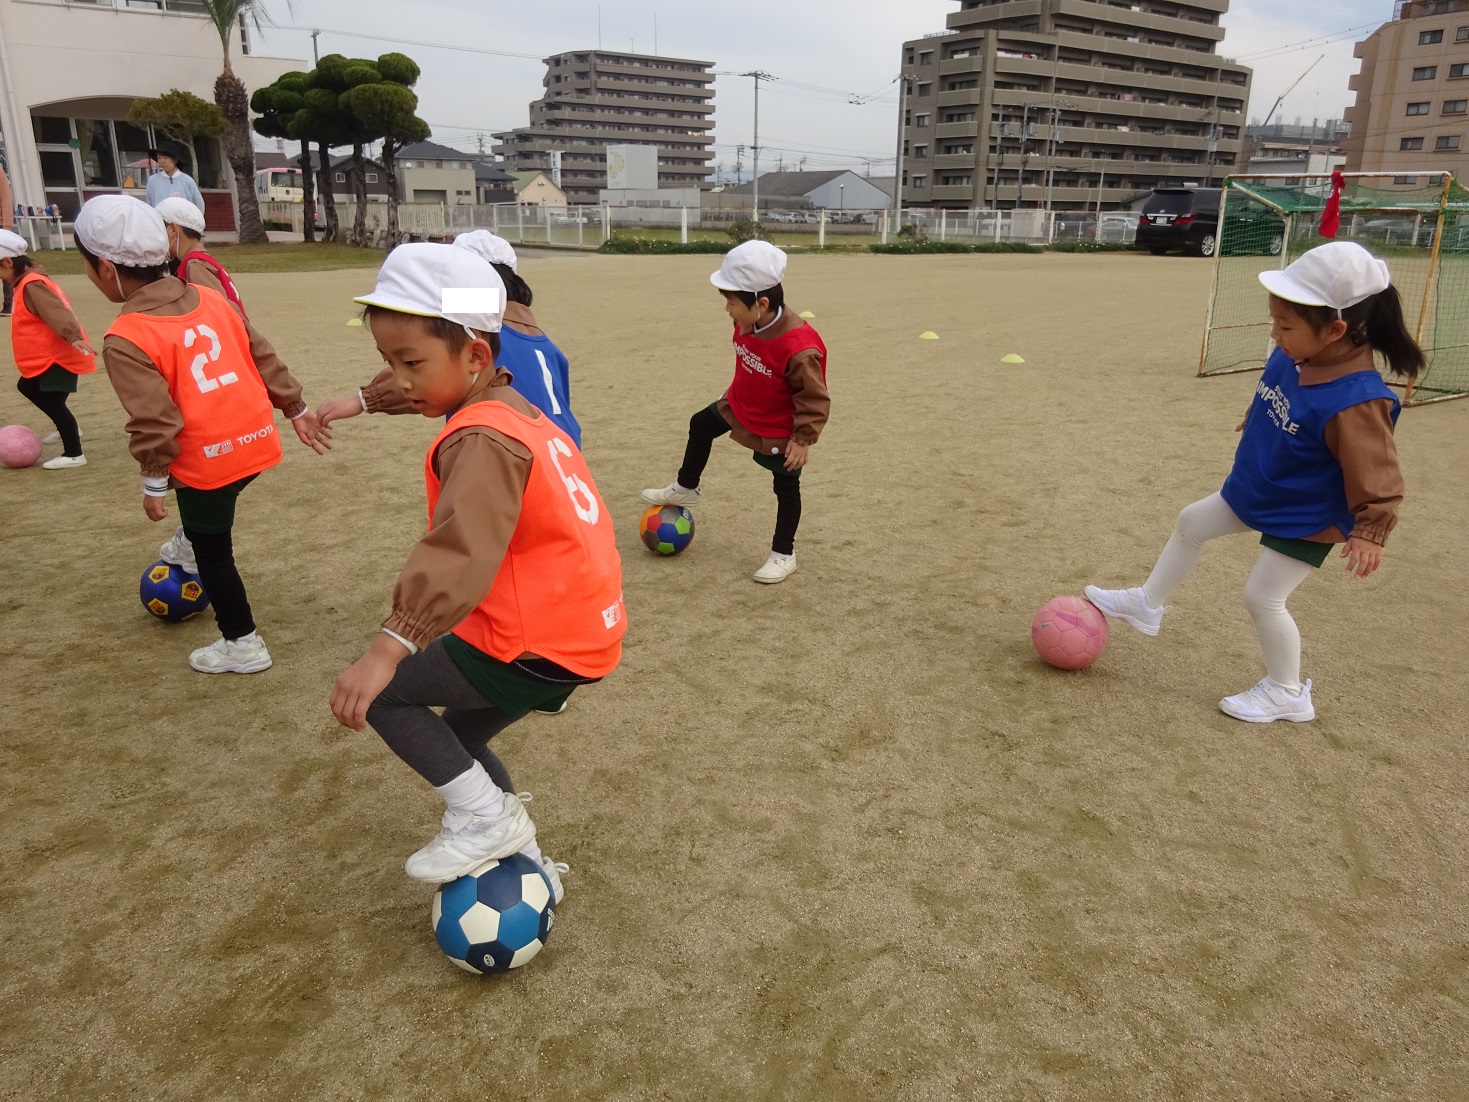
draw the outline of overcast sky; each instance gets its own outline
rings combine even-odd
[[[865,159],[891,175],[897,108],[896,75],[902,41],[943,30],[945,16],[959,8],[957,0],[743,0],[734,4],[689,0],[544,0],[530,4],[493,0],[296,0],[265,0],[276,24],[255,42],[255,53],[311,59],[310,28],[320,29],[319,51],[372,57],[397,47],[422,66],[420,115],[432,124],[436,140],[473,152],[479,136],[527,123],[527,103],[541,95],[544,55],[597,46],[599,15],[603,47],[650,53],[657,52],[713,62],[720,75],[716,85],[716,159],[732,168],[736,144],[752,144],[752,80],[733,75],[760,68],[781,79],[761,86],[762,169],[807,159],[807,168],[862,166]],[[1391,16],[1392,0],[1233,0],[1220,52],[1255,68],[1250,117],[1259,119],[1316,58],[1325,56],[1277,111],[1276,121],[1338,118],[1352,99],[1346,80],[1358,67],[1352,44]],[[856,107],[841,92],[876,97]],[[515,58],[475,50],[531,55]]]

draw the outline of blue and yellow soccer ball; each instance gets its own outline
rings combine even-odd
[[[441,886],[435,895],[431,915],[432,929],[442,950],[454,964],[469,972],[484,974],[504,972],[523,966],[537,955],[548,939],[554,920],[555,903],[550,881],[531,858],[518,853],[506,858],[489,860],[462,877]]]
[[[208,609],[210,601],[197,576],[189,573],[179,566],[160,561],[147,568],[141,578],[139,592],[141,602],[146,609],[159,618],[171,622],[183,622]]]
[[[676,555],[688,547],[694,535],[694,519],[689,510],[678,506],[667,505],[649,507],[642,516],[640,524],[640,535],[643,543],[651,550],[661,555],[668,556]]]

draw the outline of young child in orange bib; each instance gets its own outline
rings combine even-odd
[[[90,199],[76,217],[75,236],[92,284],[123,309],[104,339],[103,356],[111,382],[129,416],[130,451],[142,468],[143,510],[152,522],[165,519],[167,490],[175,490],[182,524],[160,550],[161,558],[198,575],[214,609],[222,638],[190,654],[190,666],[202,673],[257,673],[273,662],[256,626],[234,558],[232,534],[237,497],[258,475],[282,460],[271,407],[285,413],[301,442],[322,454],[329,436],[302,399],[302,387],[274,351],[224,297],[208,289],[192,287],[166,273],[169,250],[164,222],[154,209],[129,196],[109,195]]]
[[[408,875],[435,884],[455,880],[485,861],[524,852],[546,872],[558,903],[563,894],[560,867],[540,852],[532,824],[503,764],[487,744],[496,734],[532,710],[557,708],[577,687],[599,681],[618,665],[626,625],[613,523],[578,449],[554,422],[510,387],[508,373],[495,366],[505,305],[505,285],[490,264],[468,251],[445,244],[402,244],[389,255],[371,295],[360,297],[374,339],[410,406],[423,417],[450,418],[428,450],[424,468],[431,529],[410,554],[394,591],[392,612],[366,654],[339,676],[331,694],[331,709],[341,724],[358,731],[370,724],[391,749],[433,787],[447,805],[437,837],[407,860]]]
[[[76,419],[67,407],[68,397],[77,390],[77,377],[96,371],[95,353],[67,298],[41,267],[27,256],[27,241],[10,230],[0,230],[0,278],[13,292],[12,348],[20,376],[16,390],[51,419],[56,431],[44,438],[45,443],[61,442],[64,453],[45,462],[42,467],[51,470],[86,466]]]

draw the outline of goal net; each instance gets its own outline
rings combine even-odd
[[[1340,226],[1336,240],[1355,240],[1388,263],[1403,304],[1405,320],[1427,356],[1428,368],[1404,394],[1407,405],[1469,396],[1469,191],[1450,174],[1425,172],[1414,175],[1349,174],[1340,201]],[[1333,187],[1330,175],[1230,177],[1225,182],[1219,218],[1214,277],[1199,369],[1202,376],[1260,369],[1270,354],[1268,298],[1257,277],[1264,270],[1284,267],[1306,251],[1325,242],[1318,229]]]

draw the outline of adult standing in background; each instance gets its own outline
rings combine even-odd
[[[161,170],[149,176],[146,189],[147,200],[150,206],[156,207],[165,199],[171,196],[179,196],[194,204],[201,212],[205,211],[204,199],[196,183],[181,167],[181,162],[186,162],[186,154],[181,148],[173,145],[160,143],[160,147],[148,150],[149,156],[159,164]]]
[[[13,231],[15,227],[15,206],[13,192],[4,168],[0,166],[0,229]],[[0,309],[0,316],[12,316],[13,288],[9,282],[5,282],[3,293],[3,309]]]

